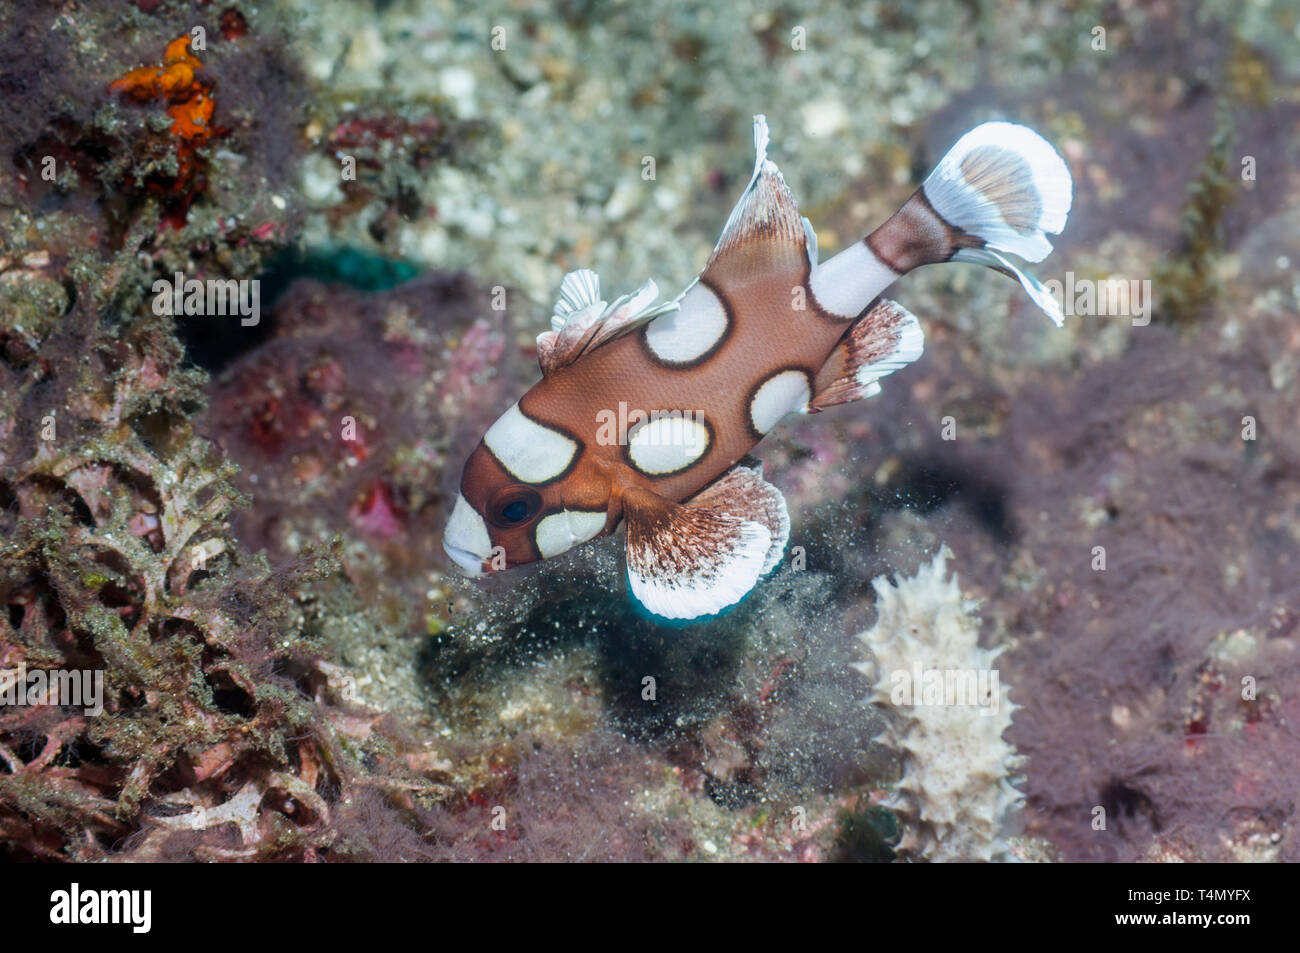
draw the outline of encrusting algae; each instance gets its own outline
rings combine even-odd
[[[169,133],[177,139],[176,151],[177,173],[168,190],[178,195],[186,193],[200,185],[198,179],[203,169],[195,152],[220,132],[212,124],[215,101],[212,95],[212,81],[200,72],[203,64],[191,51],[192,37],[186,33],[167,44],[161,65],[134,68],[110,84],[110,90],[125,95],[130,101],[141,105],[160,100],[168,103],[166,111],[172,120]]]

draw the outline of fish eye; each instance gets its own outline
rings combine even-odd
[[[498,492],[493,498],[489,508],[490,518],[495,525],[504,528],[511,528],[521,526],[533,518],[541,508],[541,497],[535,490],[521,486],[512,486]]]

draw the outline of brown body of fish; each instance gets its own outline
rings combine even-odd
[[[826,313],[817,304],[807,284],[810,270],[804,246],[792,244],[778,269],[770,246],[759,248],[760,262],[735,253],[705,269],[699,283],[712,291],[728,315],[727,330],[704,359],[676,365],[659,360],[646,343],[647,326],[601,346],[580,361],[556,370],[525,393],[518,404],[525,415],[538,420],[567,422],[567,435],[581,446],[569,471],[541,488],[543,509],[608,510],[604,535],[615,529],[622,514],[622,495],[631,488],[645,488],[674,503],[685,500],[732,468],[764,437],[751,427],[749,411],[754,385],[785,369],[799,369],[814,383],[852,321]],[[645,413],[683,411],[693,413],[709,432],[709,448],[697,462],[677,473],[654,476],[641,473],[627,462],[627,441],[601,440],[601,411],[617,413],[620,406]],[[538,559],[526,538],[505,548],[508,562]],[[470,504],[486,508],[487,500],[473,498],[474,487],[491,484],[468,471],[463,482]],[[689,300],[675,319],[691,321]],[[744,298],[744,320],[738,322],[736,301]]]
[[[880,391],[879,380],[921,356],[923,335],[916,317],[879,295],[900,276],[922,265],[955,260],[978,263],[1012,276],[1059,326],[1063,316],[1040,282],[1021,271],[1004,253],[1040,260],[1052,248],[1044,234],[1063,228],[1073,189],[1067,167],[1050,145],[1031,130],[1005,122],[985,123],[963,136],[901,209],[866,238],[821,263],[815,239],[775,165],[766,159],[767,127],[761,116],[755,118],[756,170],[698,281],[664,309],[648,310],[654,283],[607,306],[594,273],[579,270],[565,277],[551,329],[537,338],[543,378],[493,425],[467,461],[443,546],[467,572],[487,572],[548,558],[627,522],[628,575],[634,595],[654,613],[669,618],[695,618],[734,603],[780,560],[791,525],[782,496],[745,457],[781,417],[869,398]]]

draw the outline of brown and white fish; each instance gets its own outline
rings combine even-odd
[[[456,563],[474,575],[550,558],[626,523],[627,572],[632,594],[651,613],[671,620],[711,615],[739,601],[782,558],[790,528],[784,497],[745,456],[784,417],[874,396],[880,379],[920,357],[924,337],[915,316],[880,294],[898,278],[921,265],[952,261],[981,263],[1015,278],[1059,327],[1064,318],[1053,296],[1005,255],[1038,262],[1052,250],[1046,234],[1063,230],[1072,199],[1072,181],[1063,159],[1037,132],[1009,122],[986,122],[962,136],[902,208],[869,236],[824,262],[818,261],[815,233],[800,213],[775,164],[766,158],[768,125],[755,116],[755,171],[702,274],[679,297],[656,308],[654,281],[608,305],[601,297],[598,276],[584,269],[565,276],[549,330],[537,337],[542,378],[490,427],[467,461],[442,545]]]

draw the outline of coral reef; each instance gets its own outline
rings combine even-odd
[[[235,484],[258,500],[258,506],[235,517],[235,533],[249,546],[265,552],[275,565],[293,561],[306,546],[325,546],[340,535],[342,565],[368,603],[378,608],[395,631],[433,632],[447,623],[449,594],[442,585],[440,535],[445,511],[444,472],[465,439],[474,439],[511,386],[519,363],[506,349],[506,315],[479,307],[486,295],[463,276],[428,274],[381,293],[365,294],[304,279],[293,284],[275,308],[272,333],[259,346],[233,361],[211,384],[211,403],[197,422],[242,468]]]
[[[108,78],[139,59],[122,48],[150,18],[115,10],[68,20],[46,9],[23,15],[4,11],[7,44],[25,44],[24,57],[7,58],[0,86],[31,89],[35,96],[6,96],[2,152],[13,159],[14,174],[0,175],[0,280],[6,303],[0,335],[0,663],[7,692],[17,677],[86,671],[102,673],[102,711],[42,704],[0,708],[0,841],[7,857],[70,860],[387,858],[418,855],[417,804],[445,798],[452,769],[431,741],[385,713],[357,704],[352,676],[327,661],[315,586],[349,592],[335,557],[316,549],[275,570],[243,548],[231,533],[231,516],[249,501],[232,483],[236,469],[191,423],[204,404],[206,376],[187,363],[173,322],[151,312],[146,295],[153,275],[172,269],[236,279],[258,274],[293,221],[286,171],[295,147],[285,141],[292,74],[275,51],[282,46],[268,19],[255,34],[228,26],[201,64],[176,41],[162,66],[131,69],[111,93]],[[61,78],[104,91],[102,97],[63,95]],[[169,122],[159,125],[148,115],[156,100],[169,104]],[[223,121],[223,152],[213,153],[212,115]],[[117,43],[76,42],[76,37],[125,37]]]
[[[887,713],[886,739],[901,758],[902,776],[885,806],[898,813],[905,830],[896,848],[901,859],[935,862],[1006,860],[1011,849],[1005,838],[1024,797],[1012,783],[1022,761],[1003,737],[1018,707],[1009,701],[1009,688],[999,682],[994,664],[1002,649],[980,649],[975,603],[963,597],[955,574],[949,576],[947,563],[952,553],[944,546],[928,565],[892,586],[883,576],[873,581],[878,616],[875,625],[857,637],[871,652],[871,659],[854,666],[872,681],[871,703]]]
[[[166,324],[142,322],[115,336],[82,308],[75,308],[42,345],[40,366],[0,364],[0,397],[7,411],[0,474],[4,542],[0,557],[0,668],[11,671],[99,670],[104,673],[103,711],[91,717],[68,707],[21,706],[0,711],[0,835],[10,856],[73,859],[236,859],[375,855],[364,824],[350,821],[362,797],[440,797],[445,769],[423,741],[411,741],[397,724],[350,701],[344,673],[322,661],[317,618],[304,589],[336,571],[322,554],[307,554],[294,566],[277,572],[242,551],[230,534],[229,515],[248,500],[229,483],[234,469],[192,431],[187,418],[201,402],[202,376],[179,366],[181,352]]]

